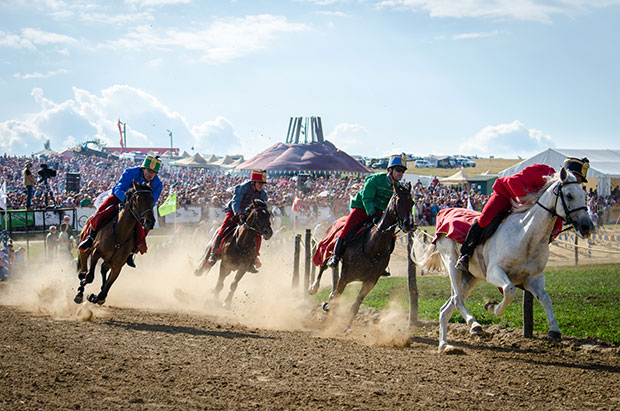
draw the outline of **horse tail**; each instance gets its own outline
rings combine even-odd
[[[428,272],[439,272],[443,271],[443,262],[440,254],[436,247],[435,243],[426,244],[420,239],[418,235],[413,235],[413,240],[414,238],[411,256],[416,265]]]

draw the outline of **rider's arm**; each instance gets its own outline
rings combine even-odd
[[[233,197],[231,201],[231,206],[232,210],[235,215],[239,213],[241,210],[241,202],[244,196],[245,192],[246,189],[250,188],[248,184],[242,184],[235,187],[234,193]]]
[[[163,184],[160,179],[156,176],[153,180],[152,189],[153,200],[154,199],[153,205],[157,204],[159,198],[162,192],[163,188]]]
[[[374,202],[376,194],[376,178],[371,177],[366,180],[364,187],[362,191],[362,202],[365,210],[368,216],[370,216],[376,212],[376,210]]]
[[[120,179],[114,187],[112,193],[123,203],[125,199],[125,193],[131,186],[135,178],[135,171],[134,173],[135,168],[127,168],[123,173]]]

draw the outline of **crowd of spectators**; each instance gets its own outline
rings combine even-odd
[[[0,159],[0,178],[7,183],[8,208],[18,209],[26,207],[26,187],[24,183],[23,170],[28,162],[32,163],[31,172],[36,178],[42,163],[57,171],[57,176],[48,180],[49,189],[54,193],[55,203],[45,202],[45,185],[37,178],[32,201],[32,208],[44,208],[47,204],[62,207],[94,207],[94,201],[101,193],[111,188],[119,179],[124,169],[138,165],[130,160],[107,160],[77,155],[72,158],[56,156],[46,158],[9,156],[4,154]],[[324,175],[316,176],[282,176],[269,176],[269,203],[283,216],[290,214],[292,205],[296,198],[300,200],[302,212],[312,219],[318,217],[320,208],[329,208],[329,221],[348,213],[350,199],[363,187],[364,177]],[[176,192],[180,206],[198,206],[202,208],[204,217],[209,218],[209,209],[223,207],[232,196],[234,186],[246,180],[247,176],[221,171],[197,168],[164,167],[159,174],[164,184],[164,189],[159,201],[163,202],[172,191]],[[489,197],[466,187],[454,187],[440,184],[438,179],[434,178],[428,187],[418,181],[412,185],[416,202],[415,211],[419,225],[433,225],[438,212],[444,208],[459,207],[481,210]],[[610,196],[598,196],[595,190],[588,191],[588,203],[592,211],[602,217],[606,209],[620,200],[620,190],[617,186]],[[66,192],[66,172],[80,173],[80,188],[78,192]]]

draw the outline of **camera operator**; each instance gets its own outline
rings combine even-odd
[[[53,194],[52,190],[50,189],[48,179],[51,178],[56,177],[57,174],[56,171],[48,167],[45,163],[40,165],[40,170],[37,172],[40,177],[39,182],[44,184],[43,190],[46,208],[48,205],[48,193],[55,207],[56,203]]]

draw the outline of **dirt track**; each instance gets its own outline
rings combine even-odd
[[[620,409],[620,349],[602,343],[567,338],[558,344],[548,343],[542,336],[523,340],[519,331],[489,327],[483,337],[470,337],[462,325],[450,325],[450,341],[463,350],[462,355],[441,355],[437,353],[437,325],[430,323],[409,332],[404,312],[387,310],[380,319],[371,309],[363,312],[350,333],[343,333],[341,327],[328,325],[322,312],[316,306],[290,292],[290,276],[278,267],[290,267],[289,260],[270,253],[260,274],[243,279],[232,311],[224,311],[207,296],[216,276],[195,278],[189,266],[163,255],[140,256],[137,270],[124,270],[104,306],[75,305],[71,300],[76,283],[74,273],[64,265],[50,266],[0,285],[0,409],[95,409],[118,408],[147,409],[418,409],[423,407],[459,409]]]

